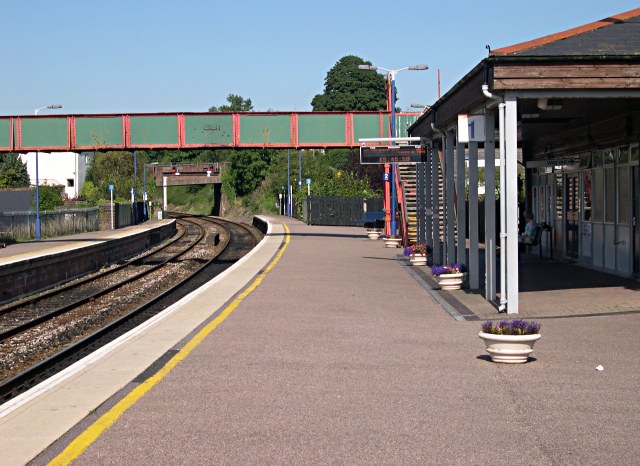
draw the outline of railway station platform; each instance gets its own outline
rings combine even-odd
[[[0,406],[0,464],[169,464],[634,464],[640,452],[636,431],[640,423],[637,386],[640,381],[640,301],[632,281],[599,282],[598,275],[588,275],[599,285],[593,294],[574,301],[592,288],[545,289],[545,278],[521,300],[522,317],[540,318],[543,334],[528,364],[511,366],[491,363],[478,336],[480,319],[504,317],[467,291],[446,292],[435,289],[427,274],[408,265],[399,249],[386,249],[381,241],[370,241],[362,228],[308,226],[290,218],[270,218],[266,236],[257,248],[221,276],[164,311],[161,315],[21,396]],[[572,281],[591,271],[574,266]],[[616,305],[615,297],[622,293],[619,304],[635,297],[635,304]],[[547,266],[527,258],[521,266]],[[602,305],[589,307],[597,297]]]

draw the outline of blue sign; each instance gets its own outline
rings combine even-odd
[[[112,184],[108,185],[109,192],[110,191],[114,191],[115,187],[113,184]]]
[[[383,176],[383,181],[390,181],[390,174],[388,173],[384,173]]]
[[[307,178],[306,181],[306,185],[311,185],[312,180],[311,178]]]

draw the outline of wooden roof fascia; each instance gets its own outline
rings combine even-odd
[[[491,51],[492,56],[497,55],[497,56],[516,53],[555,42],[560,40],[565,39],[615,24],[626,20],[632,18],[640,16],[640,7],[627,12],[605,18],[601,20],[590,23],[561,32],[552,34],[528,41],[497,49]]]

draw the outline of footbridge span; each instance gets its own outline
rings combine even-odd
[[[389,136],[391,112],[248,112],[244,113],[175,113],[12,116],[0,116],[0,152],[39,152],[156,149],[253,148],[287,148],[294,149],[317,148],[346,148],[359,146],[359,138],[377,138]],[[418,117],[420,113],[396,113],[396,135],[406,135],[406,130]]]

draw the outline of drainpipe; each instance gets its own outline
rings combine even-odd
[[[507,303],[506,296],[506,236],[506,203],[505,199],[506,191],[506,176],[505,169],[506,165],[505,146],[505,138],[504,134],[505,126],[505,105],[502,99],[489,92],[488,84],[482,84],[482,91],[485,97],[492,101],[489,108],[498,105],[499,126],[499,143],[500,165],[500,256],[500,300],[498,308],[500,312],[505,312]]]

